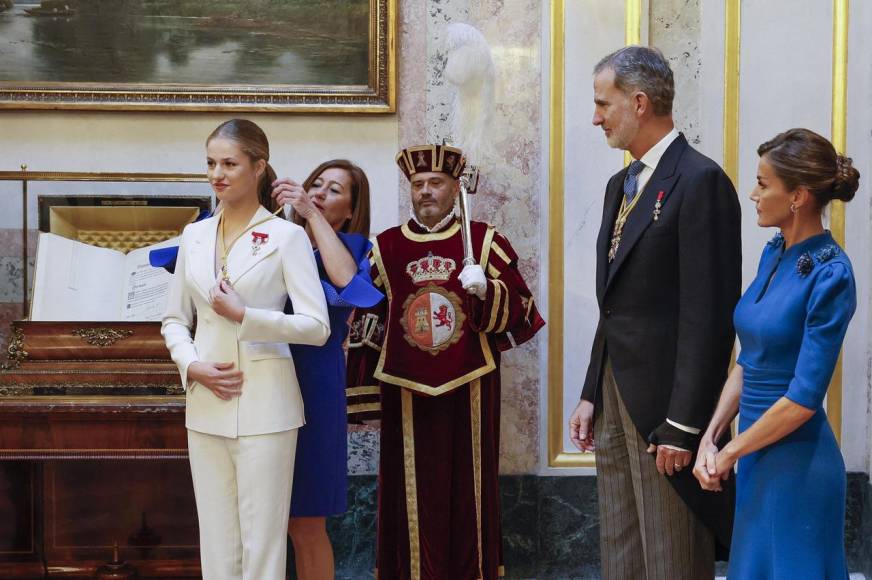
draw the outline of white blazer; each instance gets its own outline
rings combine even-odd
[[[231,437],[272,433],[297,428],[304,424],[303,404],[288,343],[322,346],[330,335],[328,311],[310,241],[301,227],[279,218],[270,219],[242,235],[230,250],[227,263],[231,284],[247,305],[241,325],[218,315],[211,307],[208,291],[216,285],[215,260],[218,216],[187,225],[183,231],[162,331],[172,358],[177,365],[186,391],[186,428],[202,433]],[[195,361],[214,362],[232,362],[244,375],[241,396],[227,401],[218,398],[207,388],[187,380],[187,368]],[[255,251],[251,232],[268,234],[268,240]],[[270,216],[270,212],[260,206],[250,224]],[[293,305],[294,315],[283,314],[283,308],[289,295]],[[190,335],[196,318],[196,336]]]

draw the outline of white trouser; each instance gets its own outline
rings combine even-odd
[[[231,438],[205,434],[188,430],[189,455],[199,523],[202,575],[204,580],[284,580],[287,554],[287,531],[291,497],[297,429],[277,433]]]

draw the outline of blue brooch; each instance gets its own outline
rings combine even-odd
[[[814,266],[814,262],[811,256],[808,252],[805,252],[798,258],[796,266],[796,271],[801,277],[805,277],[813,270]]]
[[[841,250],[837,245],[833,244],[829,244],[822,247],[816,251],[814,257],[818,263],[824,263],[828,261],[834,257],[840,254]]]
[[[767,244],[768,246],[773,247],[778,247],[782,246],[784,242],[784,238],[783,234],[779,231]]]

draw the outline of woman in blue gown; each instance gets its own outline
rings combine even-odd
[[[749,197],[755,202],[760,227],[780,227],[780,232],[764,247],[756,277],[738,303],[733,317],[742,351],[727,380],[711,423],[701,441],[694,471],[704,489],[718,491],[738,460],[735,520],[728,573],[729,580],[844,580],[848,577],[844,547],[846,475],[843,458],[822,406],[856,302],[854,276],[849,258],[822,225],[822,210],[832,199],[851,200],[858,186],[859,172],[823,137],[805,129],[793,129],[760,146],[757,186]],[[739,412],[739,435],[720,450],[714,445]]]
[[[376,304],[384,297],[371,283],[369,276],[369,185],[365,172],[347,160],[330,160],[317,167],[301,185],[287,178],[274,182],[273,196],[279,205],[292,206],[294,210],[293,220],[305,228],[315,249],[316,259],[329,310],[331,333],[327,344],[321,347],[290,346],[305,407],[306,425],[299,429],[292,496],[289,530],[294,548],[297,576],[301,580],[333,577],[333,552],[326,530],[326,516],[342,513],[347,509],[347,427],[345,389],[345,358],[343,346],[348,330],[348,319],[354,307],[368,307]]]

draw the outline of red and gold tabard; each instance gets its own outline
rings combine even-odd
[[[375,375],[379,380],[430,395],[442,394],[494,370],[496,366],[486,334],[475,329],[467,322],[467,293],[462,287],[458,277],[463,267],[464,254],[459,222],[455,222],[441,233],[418,234],[407,225],[388,230],[378,236],[372,252],[373,263],[387,295],[389,308],[385,325],[386,333]],[[476,260],[486,268],[495,230],[486,224],[474,222],[472,226],[472,239]]]
[[[371,308],[355,310],[349,335],[346,396],[350,421],[381,418],[380,431],[377,576],[384,580],[441,580],[447,578],[497,579],[503,575],[499,500],[500,352],[531,338],[544,324],[518,268],[518,257],[507,240],[487,224],[472,222],[472,243],[476,260],[485,270],[486,290],[483,299],[466,293],[459,281],[464,255],[460,225],[455,222],[438,232],[426,232],[412,221],[379,235],[371,255],[373,283],[384,291],[388,299]]]

